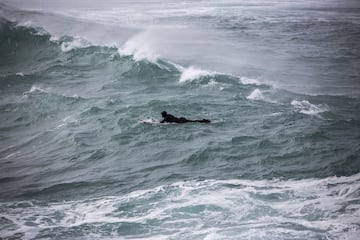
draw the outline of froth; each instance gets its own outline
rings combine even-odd
[[[255,91],[254,89],[248,97],[247,95],[247,99],[254,100],[264,100],[264,97],[262,93],[259,89],[255,89]]]
[[[241,77],[240,78],[241,83],[246,84],[248,84],[261,85],[260,81],[256,79],[253,78]]]
[[[88,42],[80,38],[76,38],[72,40],[74,41],[67,42],[63,42],[61,45],[61,50],[64,52],[68,52],[74,49],[81,48],[83,48],[91,46],[92,45]]]
[[[116,234],[122,236],[123,226],[133,226],[125,233],[132,238],[149,238],[163,237],[167,239],[177,239],[186,236],[190,239],[200,237],[210,239],[228,239],[235,235],[240,239],[256,238],[260,234],[265,239],[273,238],[280,239],[299,238],[350,239],[360,233],[360,228],[357,224],[360,220],[360,208],[358,204],[360,188],[360,174],[347,177],[332,177],[320,179],[289,180],[285,181],[277,180],[214,180],[178,182],[173,184],[156,187],[152,189],[134,191],[128,194],[117,196],[66,202],[39,204],[34,201],[30,204],[12,203],[0,203],[2,217],[12,223],[2,228],[6,237],[22,231],[31,232],[33,237],[37,232],[47,231],[51,232],[52,228],[62,227],[64,232],[69,228],[77,227],[80,231],[83,225],[86,230],[90,225],[94,233],[107,235]],[[106,228],[109,232],[103,232]],[[108,228],[103,226],[113,226]]]
[[[158,124],[159,122],[159,121],[152,118],[145,118],[147,119],[142,119],[137,122],[141,123],[145,123],[154,124]]]
[[[296,100],[292,100],[294,101],[291,101],[291,105],[292,105],[301,113],[309,115],[313,115],[324,112],[328,111],[328,107],[325,105],[319,105],[311,104],[309,101],[305,100],[300,101]]]
[[[49,90],[47,89],[41,88],[40,86],[34,85],[30,88],[31,89],[23,94],[25,94],[39,92],[49,92]]]
[[[181,83],[194,80],[206,76],[214,76],[215,74],[215,73],[200,69],[196,68],[192,66],[183,69],[179,81]]]

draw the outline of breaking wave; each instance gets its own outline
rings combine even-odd
[[[213,180],[178,182],[146,190],[140,190],[119,196],[105,197],[84,200],[47,203],[32,201],[24,201],[8,203],[4,202],[0,204],[0,209],[3,223],[1,230],[3,237],[21,236],[25,239],[40,238],[47,236],[65,237],[68,231],[77,231],[76,239],[84,237],[91,233],[98,238],[110,239],[117,236],[123,236],[127,238],[166,239],[200,238],[223,239],[267,239],[276,237],[278,239],[300,238],[315,239],[319,238],[330,239],[355,239],[360,232],[359,222],[360,218],[360,211],[356,202],[360,194],[360,174],[347,177],[333,177],[321,179],[287,180],[261,180],[257,181],[243,180]]]

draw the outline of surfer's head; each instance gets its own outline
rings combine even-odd
[[[164,117],[168,114],[166,113],[168,112],[164,111],[161,113],[162,117]]]

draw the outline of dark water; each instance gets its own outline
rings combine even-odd
[[[52,3],[14,1],[0,4],[0,239],[357,239],[360,232],[360,43],[360,11],[353,2],[263,2],[223,1],[176,2],[168,1],[134,2],[78,3],[69,9],[70,2]],[[174,115],[195,119],[209,118],[212,124],[158,124],[163,109]]]

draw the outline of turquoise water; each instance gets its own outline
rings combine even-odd
[[[314,1],[297,2],[191,1],[102,2],[97,1],[50,3],[17,0],[0,4],[0,239],[357,239],[360,232],[360,70],[360,9],[356,2]],[[163,110],[171,114],[192,119],[210,119],[212,124],[158,124]]]

